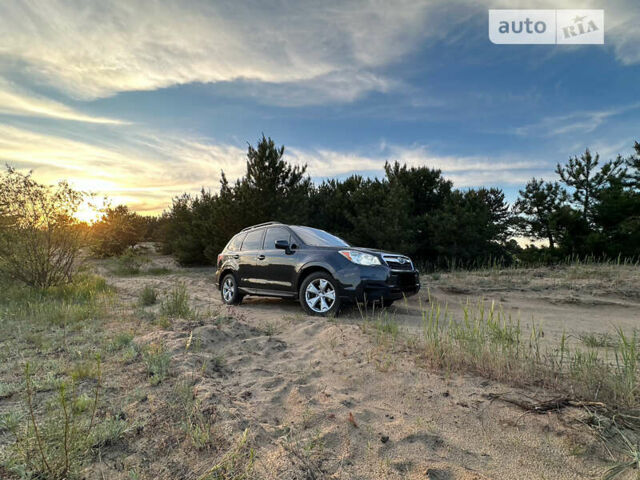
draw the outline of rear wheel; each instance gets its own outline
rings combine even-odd
[[[335,279],[327,273],[323,272],[316,272],[308,276],[302,283],[299,294],[300,302],[304,310],[310,315],[323,316],[329,316],[337,314],[340,306],[340,302]]]
[[[228,305],[235,305],[239,304],[243,300],[243,296],[238,290],[237,283],[234,275],[229,272],[223,279],[221,283],[221,296],[224,303]]]

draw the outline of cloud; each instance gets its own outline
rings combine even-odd
[[[199,140],[185,139],[166,135],[162,137],[142,132],[129,132],[121,138],[105,146],[96,146],[87,141],[73,140],[59,136],[42,134],[6,125],[0,125],[0,161],[25,170],[32,170],[39,181],[54,183],[62,179],[68,179],[76,188],[108,196],[116,203],[128,203],[134,210],[156,213],[167,207],[174,196],[184,193],[195,193],[202,187],[217,189],[221,169],[225,170],[232,179],[244,173],[245,151],[235,146],[208,144]]]
[[[145,3],[142,11],[139,3],[122,0],[91,1],[3,2],[0,6],[0,27],[4,33],[0,48],[0,68],[17,70],[79,99],[94,99],[132,90],[149,90],[194,82],[221,82],[244,81],[272,84],[304,84],[336,100],[350,100],[368,91],[388,89],[391,82],[375,71],[420,46],[430,2],[403,0],[391,3],[374,0],[358,0],[346,3],[337,0],[324,2],[291,0],[276,3],[196,0],[180,3],[168,0]]]
[[[547,137],[578,133],[588,133],[594,131],[608,119],[640,108],[640,103],[635,103],[630,105],[600,110],[580,111],[573,112],[567,115],[555,116],[544,118],[538,122],[513,129],[514,134],[524,136],[543,136]]]
[[[521,184],[536,173],[546,169],[539,161],[502,156],[494,159],[472,156],[467,157],[443,156],[433,154],[424,146],[381,145],[377,152],[372,155],[368,155],[351,152],[342,152],[323,149],[317,150],[305,150],[289,148],[286,154],[289,161],[298,164],[307,164],[309,173],[312,177],[323,178],[337,177],[355,173],[364,173],[381,176],[385,162],[397,162],[414,167],[424,166],[442,170],[444,176],[453,181],[455,186],[459,188],[507,184]]]
[[[128,123],[120,120],[83,114],[61,103],[48,99],[44,97],[32,94],[10,83],[0,79],[0,114],[40,117],[46,117],[59,119],[100,124],[120,125]]]
[[[197,82],[239,85],[240,91],[268,103],[292,106],[333,102],[351,102],[370,92],[386,92],[404,85],[389,69],[408,54],[423,48],[431,42],[455,41],[475,42],[486,35],[478,36],[475,29],[486,28],[484,20],[487,8],[603,8],[597,0],[459,0],[453,3],[442,0],[356,0],[346,1],[285,0],[274,2],[223,0],[218,1],[194,0],[179,2],[168,0],[141,3],[122,0],[91,2],[80,0],[51,0],[46,2],[9,0],[0,3],[0,28],[4,35],[0,47],[0,75],[15,74],[57,89],[76,99],[91,100],[129,91],[150,90]],[[635,0],[624,0],[606,5],[606,41],[623,64],[640,64],[640,31],[636,27],[640,20],[640,4]],[[32,112],[56,110],[51,106],[29,106]],[[64,114],[64,108],[57,106],[58,113]]]

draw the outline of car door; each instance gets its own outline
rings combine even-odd
[[[256,258],[261,252],[264,233],[264,228],[252,230],[247,233],[243,241],[241,249],[238,253],[239,257],[238,262],[238,281],[240,287],[249,289],[260,288],[260,284],[256,274]]]
[[[282,249],[275,249],[275,242],[278,240],[287,240],[291,245],[291,233],[286,227],[280,226],[266,228],[262,253],[256,257],[256,276],[259,280],[261,289],[279,292],[294,292],[295,263],[297,256],[295,250],[286,251]]]

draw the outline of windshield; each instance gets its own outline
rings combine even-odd
[[[340,238],[321,230],[313,228],[301,226],[291,226],[292,230],[296,233],[305,244],[311,246],[326,246],[349,247],[349,244]]]

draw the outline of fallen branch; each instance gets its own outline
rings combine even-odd
[[[556,411],[566,407],[571,407],[582,408],[586,407],[602,409],[606,409],[606,405],[601,402],[582,401],[573,399],[569,397],[561,397],[539,402],[530,402],[507,396],[500,394],[486,394],[485,397],[492,400],[498,400],[515,405],[528,412],[541,414],[551,411]]]

